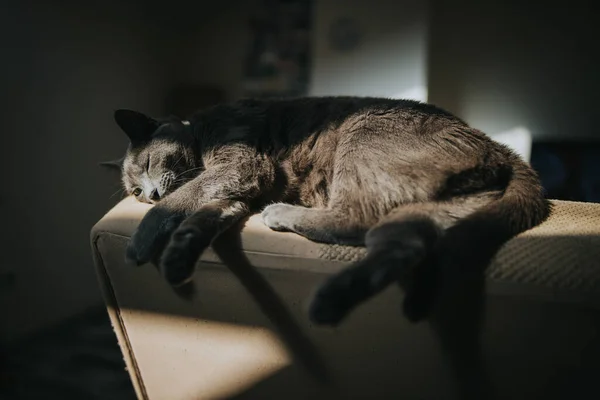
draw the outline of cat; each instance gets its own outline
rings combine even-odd
[[[207,108],[184,120],[174,117],[155,119],[136,111],[120,109],[113,116],[130,141],[125,157],[118,163],[125,191],[140,201],[154,204],[133,234],[126,252],[127,261],[138,265],[153,261],[170,284],[177,287],[191,280],[197,260],[215,237],[248,215],[260,212],[265,225],[276,231],[291,231],[316,242],[367,247],[365,258],[326,280],[318,289],[309,309],[310,319],[317,324],[338,325],[355,307],[397,281],[406,290],[405,313],[414,321],[425,317],[432,301],[436,268],[466,268],[473,264],[487,265],[505,241],[543,222],[552,211],[535,171],[508,147],[498,143],[449,112],[431,104],[408,100],[350,96],[277,99],[244,99]]]

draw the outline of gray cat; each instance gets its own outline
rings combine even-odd
[[[177,118],[158,120],[130,110],[116,110],[114,119],[131,140],[121,167],[125,190],[142,202],[156,203],[141,222],[127,249],[127,259],[136,265],[154,261],[168,282],[176,287],[190,281],[197,260],[215,237],[251,213],[262,211],[263,222],[273,230],[294,232],[316,242],[367,246],[367,257],[324,282],[317,292],[309,311],[314,323],[336,325],[356,306],[396,281],[406,289],[405,312],[412,321],[424,318],[435,294],[437,271],[441,268],[466,268],[488,264],[502,244],[517,234],[542,223],[551,211],[535,172],[513,152],[451,114],[435,106],[414,101],[352,97],[327,97],[271,100],[241,100],[200,111],[184,121]]]

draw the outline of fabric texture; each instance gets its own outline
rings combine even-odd
[[[575,290],[594,291],[600,294],[600,204],[563,201],[554,201],[552,216],[541,225],[522,234],[510,241],[500,250],[488,268],[488,276],[494,280],[536,284],[550,288]],[[319,245],[318,254],[320,258],[345,262],[351,262],[361,259],[366,253],[365,248],[333,245]]]
[[[557,289],[600,292],[600,204],[556,201],[551,218],[539,226],[522,234],[505,245],[495,258],[488,270],[489,276],[494,279],[536,284]]]

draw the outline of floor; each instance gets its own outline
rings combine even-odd
[[[12,400],[29,399],[107,399],[116,400],[136,398],[118,345],[105,309],[100,308],[91,310],[56,327],[19,343],[0,353],[0,399]]]

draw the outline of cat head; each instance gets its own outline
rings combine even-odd
[[[117,167],[121,170],[123,186],[127,194],[133,195],[139,201],[149,203],[155,203],[176,189],[197,174],[196,161],[192,129],[188,121],[183,121],[175,117],[159,120],[151,118],[139,112],[121,109],[115,112],[114,117],[117,124],[129,138],[130,143],[124,157],[120,160],[101,164]]]

